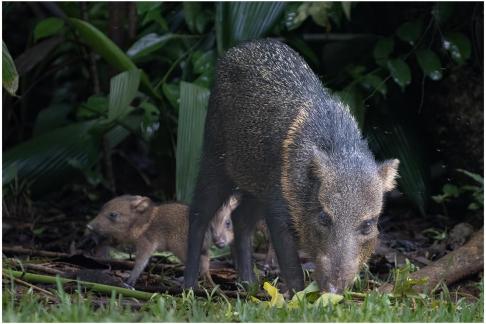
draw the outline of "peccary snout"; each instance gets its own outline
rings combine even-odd
[[[315,278],[318,283],[321,290],[333,293],[339,294],[343,292],[345,288],[349,287],[353,282],[357,273],[359,272],[360,268],[366,261],[372,253],[378,240],[376,238],[372,238],[363,242],[352,238],[341,238],[337,244],[330,244],[329,249],[327,254],[322,254],[317,257],[316,266]]]

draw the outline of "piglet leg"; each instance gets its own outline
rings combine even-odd
[[[152,243],[145,240],[140,240],[137,244],[136,248],[136,252],[135,265],[131,272],[127,282],[128,285],[133,286],[146,266],[151,256],[155,251],[157,247],[156,245]]]

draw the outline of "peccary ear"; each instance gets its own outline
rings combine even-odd
[[[131,207],[136,210],[136,211],[141,213],[145,212],[150,205],[151,200],[147,197],[141,196],[136,195],[131,203]]]
[[[399,159],[391,159],[383,162],[378,166],[378,173],[383,185],[384,192],[388,192],[394,189],[396,185],[396,178],[398,175]]]

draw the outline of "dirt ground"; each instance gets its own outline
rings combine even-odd
[[[3,201],[3,261],[19,269],[19,263],[13,257],[28,265],[29,271],[45,274],[60,274],[67,277],[119,286],[126,280],[133,263],[128,260],[119,260],[108,262],[94,259],[76,249],[85,234],[85,225],[98,211],[103,202],[92,202],[87,197],[74,199],[72,193],[62,191],[46,200],[35,202],[20,199],[16,201]],[[438,211],[421,217],[402,197],[389,200],[379,222],[380,234],[380,243],[375,253],[369,262],[369,273],[373,280],[368,281],[368,288],[372,288],[377,279],[382,281],[390,280],[392,268],[403,266],[407,259],[418,267],[422,268],[465,243],[474,232],[482,226],[481,219],[478,215],[459,215],[461,208],[456,211],[452,207],[447,218]],[[138,290],[180,292],[184,265],[174,263],[174,259],[163,254],[154,256],[135,287]],[[225,292],[235,292],[240,288],[235,284],[236,274],[229,251],[214,250],[215,254],[221,254],[211,259],[211,272],[213,279]],[[260,278],[274,279],[278,274],[278,266],[265,270],[263,264],[267,247],[267,241],[262,232],[256,232],[254,241],[255,251],[254,255]],[[474,284],[481,279],[482,274],[477,274],[449,288],[460,291],[465,295],[478,296],[479,291]],[[304,269],[313,270],[314,264],[302,253],[301,258]],[[458,213],[458,217],[451,217],[451,213]]]

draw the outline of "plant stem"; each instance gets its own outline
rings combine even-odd
[[[52,284],[56,284],[58,280],[63,284],[74,282],[76,282],[94,291],[110,294],[114,291],[117,293],[126,297],[131,297],[136,298],[142,300],[150,300],[154,296],[158,294],[154,293],[150,293],[113,286],[71,279],[62,278],[58,276],[55,277],[30,273],[6,269],[3,269],[3,276],[11,276],[15,278],[19,278],[25,281],[32,282]]]

